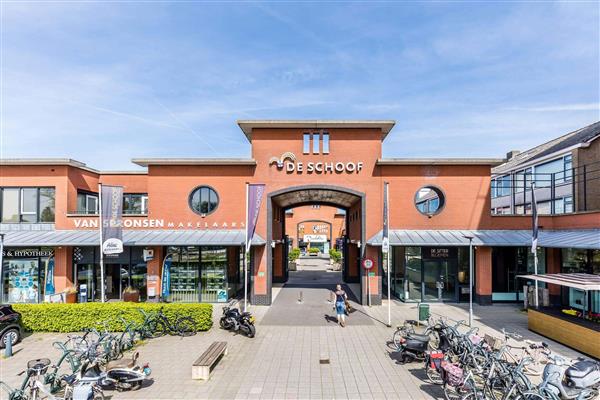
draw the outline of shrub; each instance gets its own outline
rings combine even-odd
[[[330,257],[333,262],[338,263],[340,262],[342,257],[342,253],[339,251],[335,249],[330,249],[329,252]]]
[[[147,312],[158,311],[161,307],[169,320],[173,321],[178,316],[191,316],[196,323],[197,330],[202,331],[210,330],[212,323],[212,304],[149,303],[110,302],[112,303],[78,303],[74,304],[54,303],[30,304],[14,304],[13,308],[22,315],[22,325],[25,330],[36,332],[74,332],[81,331],[86,328],[98,327],[98,323],[106,322],[108,330],[115,332],[123,331],[125,327],[119,316],[128,321],[143,322],[143,316],[138,309],[142,309]]]
[[[309,253],[319,253],[320,250],[318,249],[320,248],[312,247],[308,249]]]
[[[298,248],[294,248],[288,253],[288,257],[289,261],[293,262],[300,257],[300,249]]]

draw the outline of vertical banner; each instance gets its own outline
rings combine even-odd
[[[246,232],[246,237],[245,250],[247,254],[250,250],[251,242],[255,231],[259,213],[265,188],[265,184],[248,184],[247,193],[247,209]]]
[[[538,220],[537,203],[535,193],[535,184],[536,183],[532,182],[531,187],[532,192],[531,195],[531,199],[532,221],[532,242],[531,251],[533,254],[537,254],[538,232],[539,227],[538,224]]]
[[[163,261],[162,269],[161,292],[162,299],[166,299],[170,294],[170,269],[172,261],[172,254],[168,254]]]
[[[389,183],[384,181],[383,206],[383,211],[382,254],[383,255],[386,267],[387,281],[388,312],[388,326],[391,327],[391,272],[389,258],[390,258],[389,227],[389,204],[388,189]]]
[[[252,239],[255,231],[259,213],[265,189],[265,184],[246,184],[246,235],[245,242],[244,265],[244,313],[247,309],[248,276],[248,253],[249,255]]]
[[[55,265],[54,257],[50,257],[46,265],[45,278],[45,296],[54,295],[55,291],[54,277]]]
[[[119,254],[123,252],[122,229],[123,223],[122,219],[123,197],[123,187],[119,186],[113,186],[101,185],[101,218],[102,240],[102,250],[103,254]]]

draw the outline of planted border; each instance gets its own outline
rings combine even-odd
[[[112,303],[80,303],[72,304],[54,303],[32,304],[13,304],[13,309],[22,314],[22,325],[25,330],[35,332],[78,332],[88,328],[103,328],[101,324],[105,321],[109,331],[116,332],[123,331],[125,327],[119,316],[128,321],[143,322],[143,316],[138,309],[142,309],[147,312],[158,311],[161,307],[169,320],[174,320],[179,316],[188,316],[195,320],[197,331],[208,331],[212,326],[212,304],[151,303],[110,302]]]

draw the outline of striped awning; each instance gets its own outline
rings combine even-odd
[[[573,273],[569,274],[549,274],[527,275],[519,275],[516,277],[531,280],[537,280],[543,282],[574,288],[581,290],[592,291],[596,290],[600,291],[600,275],[581,273]]]
[[[239,246],[245,243],[245,231],[241,229],[229,230],[123,230],[123,245],[130,246],[207,245]],[[54,246],[96,246],[99,242],[99,234],[97,230],[53,230],[49,231],[11,231],[5,232],[4,245],[17,247]],[[265,240],[255,233],[252,244],[256,246],[265,244]]]
[[[473,237],[473,245],[488,246],[531,246],[531,230],[390,230],[389,238],[391,245],[408,246],[469,246],[469,237]],[[564,230],[558,231],[540,230],[538,238],[539,247],[567,248],[600,249],[600,229],[586,229],[584,230]],[[366,242],[374,246],[381,246],[382,238],[381,231]]]

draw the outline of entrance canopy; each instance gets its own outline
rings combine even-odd
[[[473,237],[473,245],[502,247],[503,246],[531,246],[531,230],[390,230],[389,238],[391,245],[408,246],[469,246],[469,237]],[[538,240],[538,247],[600,249],[600,229],[576,230],[575,231],[567,230],[556,231],[544,230],[539,231]],[[381,230],[377,235],[373,236],[367,243],[374,246],[381,246],[382,238]]]
[[[569,274],[553,274],[523,275],[519,275],[516,277],[531,280],[535,280],[552,284],[575,288],[580,290],[589,291],[593,291],[597,290],[600,291],[600,275],[581,273],[573,273]]]
[[[174,245],[178,246],[189,245],[240,246],[245,242],[245,231],[240,229],[220,230],[123,230],[123,241],[125,246],[163,246]],[[5,233],[4,246],[26,247],[47,246],[99,246],[99,234],[97,230],[52,230],[50,231],[10,231]],[[265,241],[259,235],[255,234],[251,245],[264,245]]]

